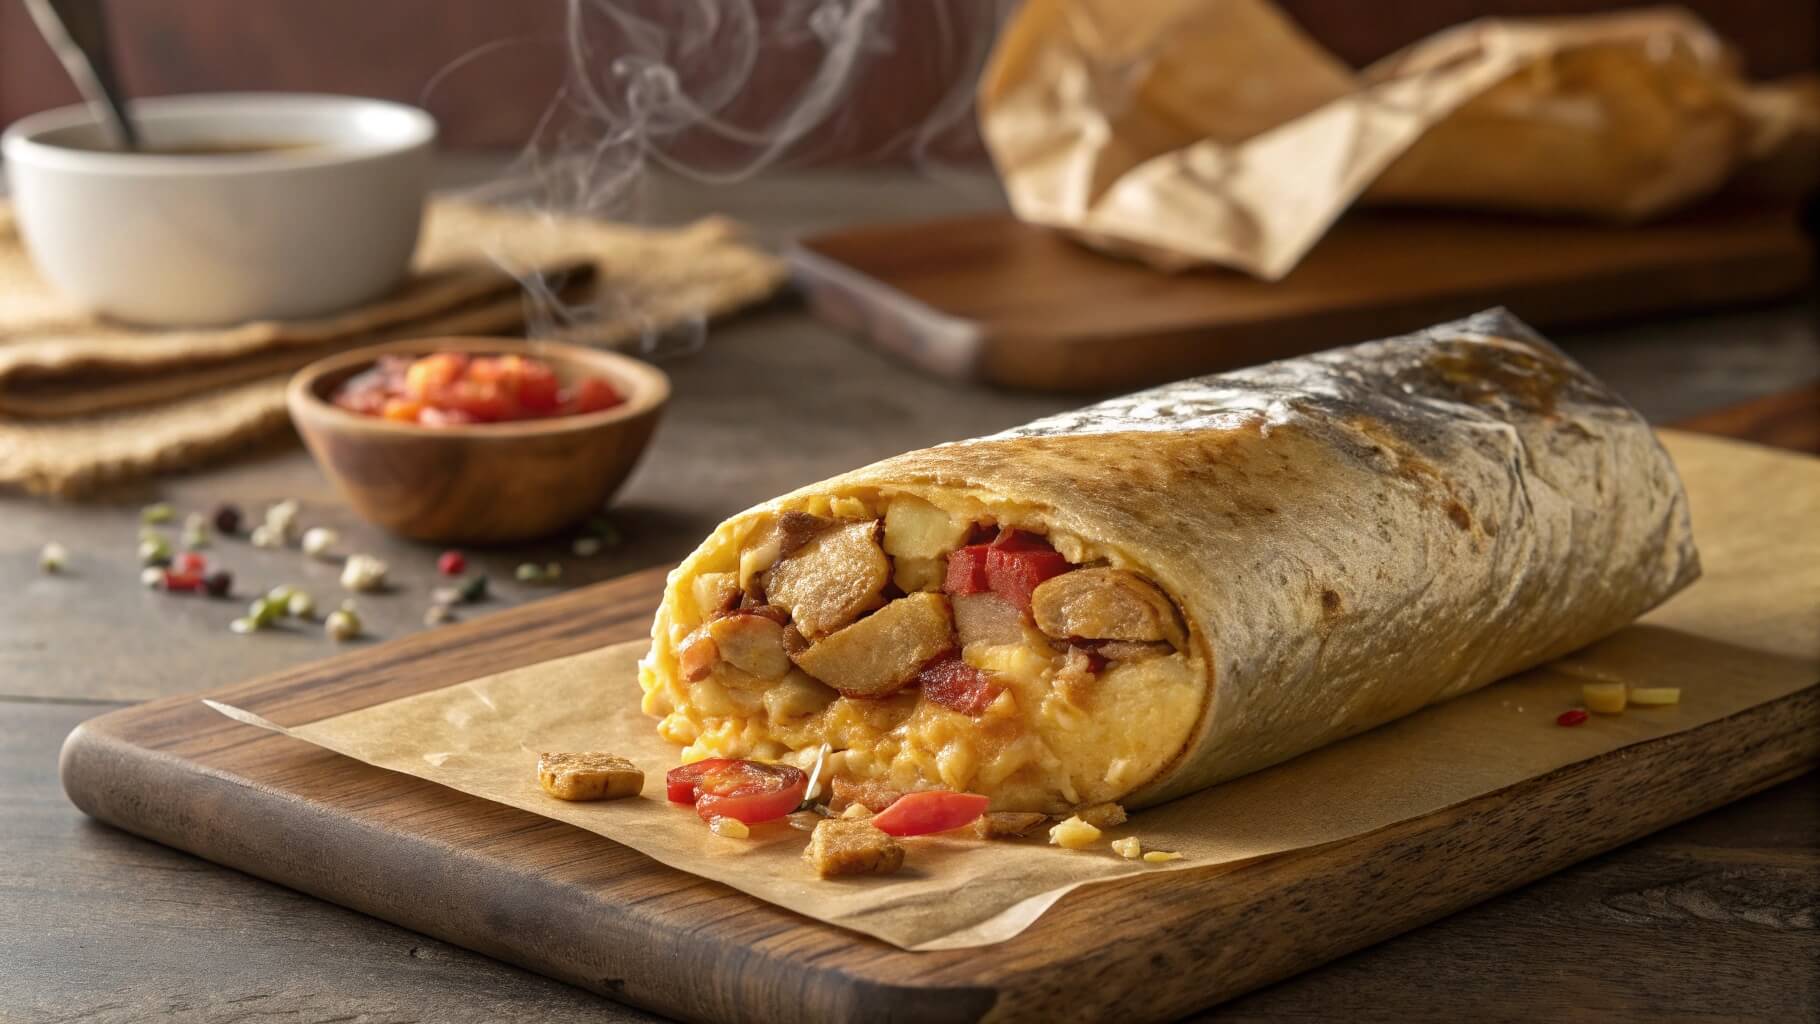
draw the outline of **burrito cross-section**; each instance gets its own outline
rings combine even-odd
[[[1270,765],[1567,653],[1617,630],[1698,576],[1685,495],[1670,460],[1641,416],[1579,366],[1504,311],[1493,311],[1414,334],[1155,388],[983,438],[903,454],[795,491],[729,518],[671,574],[641,673],[645,708],[685,761],[714,756],[822,763],[822,774],[853,792],[884,794],[942,788],[987,794],[994,809],[1056,813],[1106,800],[1148,805]]]

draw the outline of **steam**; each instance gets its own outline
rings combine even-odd
[[[955,162],[979,163],[972,127],[973,90],[997,30],[1014,0],[567,0],[564,37],[565,81],[504,177],[477,190],[479,197],[554,215],[582,215],[640,223],[649,211],[643,189],[657,171],[711,185],[732,185],[771,169],[839,158],[842,163],[904,160],[942,180],[961,180],[947,173]],[[641,320],[637,297],[614,293],[608,281],[588,306],[565,302],[533,274],[507,266],[518,273],[534,303],[533,334],[586,334],[586,325],[608,317]],[[680,326],[647,324],[637,349],[658,358],[696,350],[705,336],[704,322]],[[474,59],[478,50],[439,72],[438,81]],[[868,147],[856,144],[864,134],[878,139]],[[522,42],[500,39],[483,50]],[[879,138],[879,124],[897,127]]]

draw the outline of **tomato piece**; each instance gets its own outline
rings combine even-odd
[[[990,800],[984,795],[946,791],[925,791],[906,794],[870,819],[871,824],[889,835],[900,837],[916,836],[947,831],[969,824],[986,812]]]
[[[589,377],[578,382],[563,402],[564,411],[570,414],[583,414],[605,410],[623,403],[624,399],[610,381],[600,377]]]
[[[424,407],[417,418],[420,425],[431,427],[444,427],[465,425],[479,422],[476,417],[460,409],[445,409],[434,407]]]
[[[516,411],[516,404],[494,383],[461,379],[433,395],[429,403],[445,411],[456,411],[470,416],[474,421],[489,422],[511,419]]]
[[[673,769],[666,776],[667,797],[673,802],[694,804],[698,815],[705,821],[718,817],[731,817],[750,825],[775,820],[795,810],[801,803],[807,787],[807,776],[796,767],[736,759],[707,759]]]
[[[991,589],[986,568],[987,564],[988,544],[974,544],[959,548],[949,554],[943,590],[952,595],[960,595],[980,593]]]
[[[394,397],[386,400],[381,413],[384,419],[415,424],[425,409],[421,402],[412,398]]]
[[[955,711],[976,717],[999,696],[1003,688],[991,682],[987,674],[965,662],[958,654],[950,653],[924,666],[912,683],[919,685],[924,696],[932,702]]]
[[[985,574],[990,590],[1026,611],[1030,606],[1032,593],[1041,583],[1072,568],[1065,558],[1039,536],[1014,530],[1006,530],[986,549]]]
[[[407,396],[424,402],[439,403],[434,401],[435,396],[448,388],[462,377],[470,361],[470,357],[464,353],[444,352],[422,357],[413,361],[406,371],[404,383]]]

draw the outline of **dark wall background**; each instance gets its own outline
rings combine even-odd
[[[236,0],[116,0],[109,7],[126,88],[135,95],[242,89],[303,90],[364,94],[423,104],[440,118],[448,147],[515,147],[521,145],[560,87],[566,58],[563,46],[564,4],[559,0],[294,0],[285,3]],[[881,47],[840,118],[811,140],[805,159],[850,161],[901,149],[903,129],[927,109],[991,32],[993,17],[985,0],[946,4],[940,18],[929,0],[897,0],[888,16],[890,44]],[[1281,0],[1282,6],[1326,46],[1360,65],[1439,28],[1486,14],[1560,14],[1638,5],[1595,0]],[[1753,76],[1778,75],[1820,66],[1820,0],[1697,0],[1688,4],[1737,46]],[[0,0],[0,125],[31,112],[76,101],[74,90],[37,34],[21,4]],[[761,123],[794,95],[813,63],[786,55],[762,68],[733,111],[742,123]],[[969,132],[963,123],[946,149],[967,149]]]

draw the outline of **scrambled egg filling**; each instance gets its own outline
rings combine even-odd
[[[931,698],[920,685],[885,679],[880,693],[841,692],[808,674],[800,664],[767,663],[735,651],[708,666],[690,665],[686,647],[723,609],[729,585],[749,594],[772,578],[814,595],[818,608],[861,607],[856,625],[875,618],[873,633],[891,628],[877,594],[860,603],[838,592],[842,579],[799,585],[789,577],[765,574],[797,539],[779,540],[774,516],[725,525],[674,577],[659,614],[654,651],[641,667],[645,712],[660,717],[659,734],[681,746],[683,762],[709,757],[747,757],[809,765],[827,743],[826,775],[903,791],[942,788],[986,794],[995,810],[1055,811],[1119,798],[1155,776],[1183,749],[1205,698],[1199,661],[1165,598],[1173,642],[1105,644],[1106,658],[1043,633],[1028,610],[985,635],[958,630],[953,641],[973,680],[986,680],[973,702]],[[981,525],[1040,534],[1068,562],[1067,568],[1119,561],[1082,539],[1048,529],[1038,513],[943,495],[943,510],[915,495],[880,492],[811,498],[790,511],[828,518],[843,526],[878,520],[887,556],[882,570],[868,553],[841,555],[850,573],[889,572],[886,593],[942,594],[947,560]],[[822,638],[793,637],[792,662],[819,664],[800,649],[840,634],[838,629]],[[925,605],[965,599],[921,597]]]

